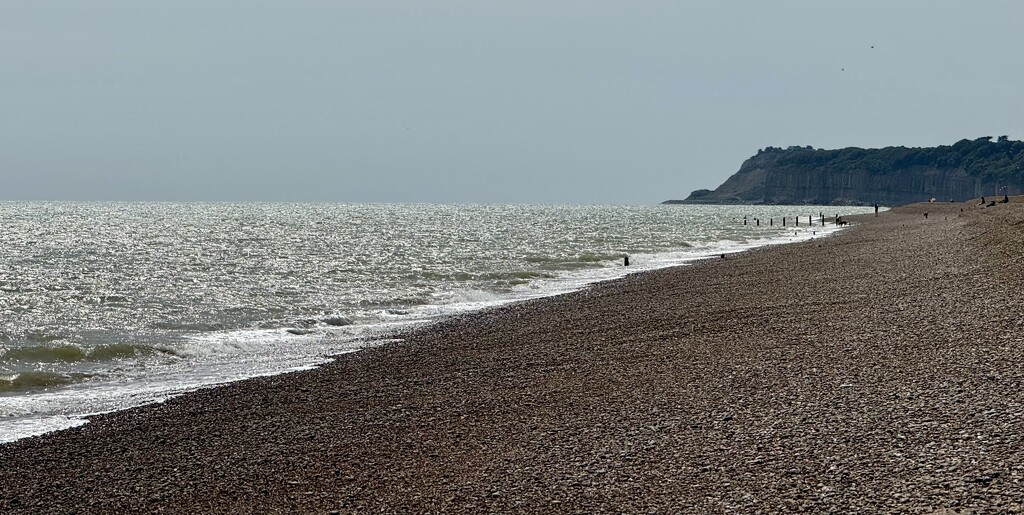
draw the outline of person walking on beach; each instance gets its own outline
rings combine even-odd
[[[877,217],[879,209],[879,207],[877,203],[875,203],[874,206],[874,212],[876,217]]]

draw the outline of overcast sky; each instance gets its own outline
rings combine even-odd
[[[0,200],[230,200],[402,202],[652,203],[717,186],[763,146],[811,145],[820,148],[940,145],[982,136],[1024,137],[1024,1],[639,1],[340,1],[174,0],[3,0],[0,4]]]

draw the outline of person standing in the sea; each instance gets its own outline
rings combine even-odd
[[[874,208],[875,216],[877,217],[879,209],[879,207],[877,203],[874,204]]]

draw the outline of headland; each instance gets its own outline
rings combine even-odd
[[[961,140],[953,144],[934,147],[890,147],[871,149],[852,147],[840,149],[816,149],[809,146],[767,147],[743,162],[739,170],[714,190],[701,189],[693,192],[684,200],[668,200],[664,204],[774,204],[873,205],[898,206],[932,199],[959,202],[988,195],[999,197],[1024,193],[1024,142],[1011,140],[1005,135],[993,141],[991,137]]]

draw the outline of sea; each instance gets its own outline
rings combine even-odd
[[[622,206],[242,203],[0,202],[0,443],[87,423],[87,416],[161,401],[186,392],[242,379],[317,367],[336,356],[394,339],[403,330],[451,316],[508,303],[568,292],[638,271],[669,267],[761,246],[794,242],[825,236],[840,229],[819,219],[867,212],[872,208],[815,206],[626,205]]]

